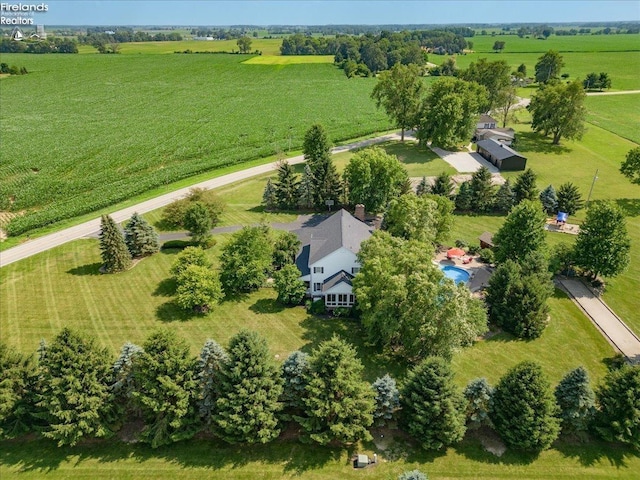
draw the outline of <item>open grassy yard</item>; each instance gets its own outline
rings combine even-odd
[[[640,145],[640,101],[640,93],[636,94],[620,95],[589,96],[586,100],[587,116],[587,121],[593,125],[597,126],[636,143]]]
[[[154,188],[207,171],[300,147],[305,131],[314,123],[323,123],[333,142],[388,129],[389,121],[368,97],[376,79],[348,80],[339,68],[326,64],[282,65],[242,65],[247,56],[233,55],[79,55],[59,56],[2,54],[0,60],[25,66],[31,74],[3,79],[0,119],[3,125],[3,147],[0,153],[0,209],[26,210],[37,209],[38,223],[48,223],[98,210]],[[70,93],[60,96],[61,89]]]

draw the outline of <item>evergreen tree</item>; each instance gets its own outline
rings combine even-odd
[[[446,197],[451,198],[454,186],[450,175],[445,172],[441,172],[435,179],[433,184],[430,189],[429,193]]]
[[[499,212],[508,213],[515,204],[515,195],[512,190],[510,181],[511,180],[507,179],[499,188],[496,194],[495,199],[494,206]]]
[[[37,401],[36,392],[38,388],[38,372],[30,357],[23,356],[12,349],[5,343],[0,340],[0,439],[12,438],[32,431],[34,427],[34,417],[38,410],[35,405]]]
[[[46,438],[57,440],[59,446],[68,445],[74,446],[82,439],[88,437],[105,437],[112,434],[108,426],[112,409],[112,397],[108,385],[110,362],[107,351],[96,346],[94,341],[83,337],[65,327],[54,339],[48,347],[45,356],[40,364],[42,379],[39,405],[43,410],[47,426],[42,433]]]
[[[198,313],[206,313],[214,306],[218,304],[223,297],[221,284],[217,273],[206,267],[195,265],[189,265],[176,279],[177,286],[176,293],[176,302],[180,308],[190,311],[194,311]]]
[[[447,361],[439,357],[429,357],[416,366],[409,374],[401,393],[402,417],[407,432],[419,442],[425,450],[438,450],[456,443],[463,439],[465,431],[465,401],[463,396],[458,390],[455,385],[451,368]]]
[[[314,204],[314,180],[310,165],[306,163],[304,170],[301,180],[298,187],[298,202],[299,206],[305,209],[311,209]]]
[[[503,224],[493,238],[495,246],[495,258],[497,263],[502,263],[509,259],[519,262],[531,252],[546,248],[544,226],[546,221],[546,217],[539,202],[526,200],[513,207]]]
[[[270,178],[269,178],[266,185],[264,190],[262,199],[262,203],[267,210],[272,210],[276,208],[277,204],[277,198],[275,194],[275,188]]]
[[[558,203],[556,192],[553,186],[549,185],[541,192],[539,198],[546,213],[551,214],[557,211],[557,207]]]
[[[193,437],[199,428],[196,402],[198,387],[195,377],[196,360],[190,355],[190,348],[186,341],[169,330],[160,330],[151,334],[143,344],[143,350],[136,359],[133,365],[132,372],[136,387],[132,394],[134,405],[140,410],[145,425],[140,435],[140,439],[155,448]]]
[[[470,181],[465,181],[460,184],[458,192],[455,199],[455,206],[457,210],[465,212],[472,210],[472,205],[473,195]]]
[[[463,393],[467,402],[466,414],[467,424],[469,428],[478,428],[482,426],[490,426],[491,422],[489,418],[489,410],[494,390],[489,384],[486,378],[476,378],[468,383]]]
[[[547,449],[558,436],[560,428],[557,416],[559,410],[549,383],[543,374],[541,367],[536,362],[526,361],[518,364],[507,372],[500,380],[495,389],[490,411],[490,416],[495,429],[507,446],[522,450],[539,451]]]
[[[428,193],[431,189],[427,180],[425,176],[423,176],[416,188],[416,195],[420,196],[426,193]]]
[[[598,408],[595,419],[595,429],[602,438],[608,441],[618,441],[633,446],[636,450],[640,449],[640,367],[636,366],[623,365],[620,369],[609,372],[605,378],[603,383],[597,390],[596,395]]]
[[[306,132],[303,145],[303,151],[304,157],[311,171],[313,182],[314,205],[318,208],[324,208],[327,200],[339,201],[342,190],[342,185],[334,163],[331,158],[331,144],[324,129],[321,125],[315,124]]]
[[[205,245],[211,237],[212,222],[209,211],[204,203],[200,202],[193,202],[185,212],[184,223],[185,228],[191,233],[193,241],[201,245]]]
[[[369,384],[362,380],[363,367],[353,347],[335,336],[331,339],[321,343],[313,353],[309,361],[309,371],[305,389],[303,415],[295,418],[312,440],[323,445],[333,442],[349,444],[359,441],[372,439],[367,429],[373,423],[374,395]]]
[[[513,191],[515,196],[515,200],[518,204],[524,200],[538,200],[538,191],[536,185],[536,174],[529,168],[518,176],[513,187]]]
[[[575,433],[586,432],[590,425],[595,411],[595,395],[590,385],[588,372],[581,366],[569,372],[560,382],[555,389],[555,397],[560,409],[560,415],[562,431],[566,433]]]
[[[228,443],[266,443],[276,438],[280,432],[277,415],[283,405],[278,401],[282,391],[282,380],[276,367],[272,362],[266,341],[255,332],[243,330],[230,339],[228,350],[229,360],[224,364],[220,374],[219,395],[216,401],[216,411],[213,415],[216,434]]]
[[[584,202],[577,186],[570,182],[566,182],[560,186],[557,192],[557,211],[566,213],[573,216],[576,212],[584,207]]]
[[[200,247],[195,247],[191,246],[186,248],[177,254],[176,258],[170,269],[170,272],[173,277],[177,279],[184,273],[189,266],[196,265],[207,268],[211,268],[212,264],[208,258],[204,250]]]
[[[196,368],[196,378],[198,382],[199,393],[197,403],[200,416],[209,429],[212,424],[212,419],[215,412],[215,407],[218,396],[218,392],[222,368],[229,360],[228,354],[218,343],[209,338],[205,343],[199,356]]]
[[[627,267],[630,261],[631,240],[627,232],[625,217],[623,212],[614,202],[596,202],[588,209],[585,221],[581,225],[574,249],[575,260],[577,265],[590,272],[593,278],[602,275],[609,277],[613,277],[623,272]]]
[[[280,303],[287,305],[299,305],[307,292],[307,288],[301,278],[301,272],[295,264],[288,264],[274,274],[274,287],[278,294],[277,299]]]
[[[323,126],[318,124],[315,124],[309,128],[305,134],[303,149],[304,159],[310,167],[313,173],[315,167],[319,164],[327,163],[330,159],[331,153],[331,143]]]
[[[146,220],[137,213],[133,213],[129,221],[125,226],[124,233],[125,242],[132,257],[143,257],[157,253],[160,249],[159,239],[156,231]]]
[[[124,239],[123,235],[114,221],[109,215],[102,215],[101,220],[100,245],[101,255],[103,263],[103,270],[107,273],[114,273],[126,270],[131,266],[131,256]]]
[[[474,211],[483,213],[492,209],[494,202],[494,195],[495,195],[492,183],[492,176],[488,168],[483,166],[475,172],[473,173],[470,185],[471,189],[471,198],[472,208]]]
[[[288,210],[297,208],[299,192],[299,182],[293,166],[285,160],[279,162],[277,169],[277,179],[274,185],[275,195],[278,208]]]
[[[119,356],[112,366],[110,383],[110,387],[115,397],[115,404],[126,413],[131,407],[131,396],[135,386],[132,372],[134,363],[143,351],[141,347],[132,343],[128,342],[123,345]]]
[[[281,398],[284,407],[282,416],[283,420],[291,420],[293,415],[301,415],[304,407],[304,400],[305,391],[309,375],[309,355],[300,351],[293,351],[283,363],[281,369],[281,373],[284,383],[283,392]]]
[[[395,380],[387,374],[382,377],[378,378],[373,382],[372,387],[375,394],[375,401],[374,420],[377,425],[382,426],[395,419],[395,416],[400,407],[399,391]]]

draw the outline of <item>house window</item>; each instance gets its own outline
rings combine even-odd
[[[490,128],[490,124],[489,123],[485,123],[484,125],[484,129],[488,129]]]
[[[360,269],[360,267],[352,267],[351,272],[354,275],[358,273],[359,273]]]
[[[322,267],[314,267],[314,272],[312,273],[324,273],[324,268]]]
[[[320,282],[316,283],[314,283],[314,291],[321,291],[322,289],[322,283]]]
[[[325,305],[329,307],[351,307],[354,303],[354,294],[327,294],[325,297]]]

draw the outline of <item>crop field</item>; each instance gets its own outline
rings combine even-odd
[[[561,52],[605,52],[640,51],[640,34],[621,34],[619,35],[601,35],[551,36],[545,40],[530,38],[520,38],[516,35],[477,35],[467,40],[473,41],[473,50],[478,53],[493,53],[492,47],[496,41],[505,41],[505,47],[502,53],[544,53],[549,50],[555,50]]]
[[[26,66],[31,74],[2,80],[2,100],[0,118],[3,128],[3,147],[0,153],[0,210],[38,210],[14,222],[15,233],[100,209],[148,190],[192,175],[286,150],[299,148],[306,130],[314,123],[323,123],[333,142],[390,128],[388,120],[369,98],[375,79],[348,80],[334,65],[241,65],[248,56],[232,55],[142,55],[1,55],[0,60]]]
[[[334,63],[334,56],[330,55],[289,55],[285,56],[277,55],[263,55],[261,56],[255,56],[244,62],[244,64],[257,65],[286,65],[312,63]]]
[[[238,52],[237,40],[218,40],[210,41],[188,40],[181,41],[143,42],[129,42],[120,44],[120,54],[171,54],[188,50],[195,52]],[[257,38],[252,40],[251,51],[260,50],[263,55],[279,55],[282,39],[261,39]],[[98,54],[97,50],[93,47],[89,45],[83,45],[79,47],[79,53],[84,54]]]
[[[587,121],[592,124],[609,131],[634,142],[640,145],[640,93],[637,94],[619,95],[588,96],[586,100],[587,116]]]

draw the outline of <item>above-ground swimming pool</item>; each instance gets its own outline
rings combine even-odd
[[[456,284],[461,283],[468,283],[470,279],[470,274],[465,270],[461,268],[454,266],[446,265],[444,266],[440,266],[440,268],[446,277],[454,281]]]

